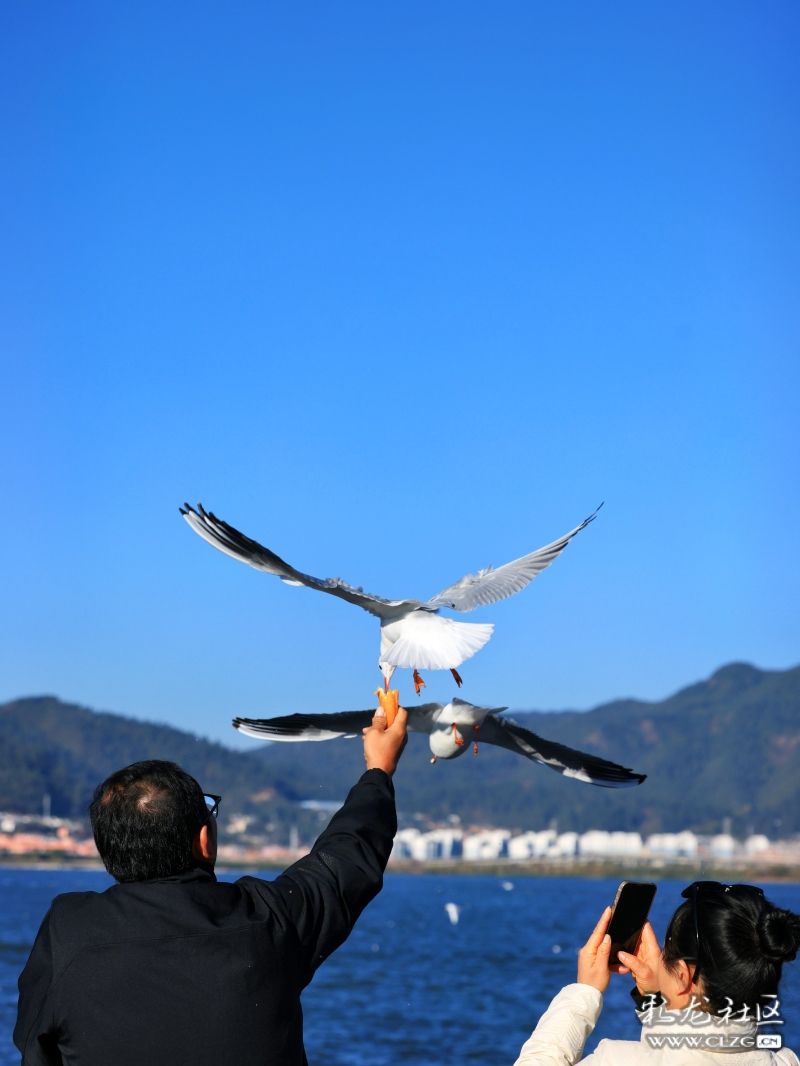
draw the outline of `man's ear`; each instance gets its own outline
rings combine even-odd
[[[200,829],[193,842],[192,851],[194,858],[198,860],[213,864],[216,858],[216,850],[210,828],[210,823],[205,823]]]

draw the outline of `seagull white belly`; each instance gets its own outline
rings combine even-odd
[[[448,730],[434,730],[429,737],[429,746],[434,759],[451,759],[464,754],[467,749],[467,745],[462,735],[452,728]]]

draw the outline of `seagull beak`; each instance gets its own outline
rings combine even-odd
[[[384,692],[388,692],[389,688],[389,680],[384,675]]]

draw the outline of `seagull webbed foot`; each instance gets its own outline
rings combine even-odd
[[[458,687],[461,687],[463,683],[460,675],[456,669],[451,668],[451,673]]]
[[[464,746],[465,742],[463,737],[458,730],[457,724],[452,722],[453,739],[455,743],[458,747]]]
[[[419,673],[415,668],[413,671],[413,681],[417,697],[419,696],[422,688],[426,686],[425,682]]]

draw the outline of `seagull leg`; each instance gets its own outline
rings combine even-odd
[[[474,723],[472,727],[473,731],[473,756],[478,756],[478,736],[480,729],[480,723]]]
[[[463,746],[465,743],[463,736],[459,732],[456,723],[452,723],[453,739],[456,745],[459,747]]]
[[[425,687],[426,683],[415,668],[413,671],[413,681],[417,697],[419,696],[422,688]]]
[[[438,761],[437,756],[433,755],[432,755],[430,759],[430,764],[433,765]]]
[[[456,669],[451,668],[451,673],[458,687],[461,687],[463,683],[460,675]]]

